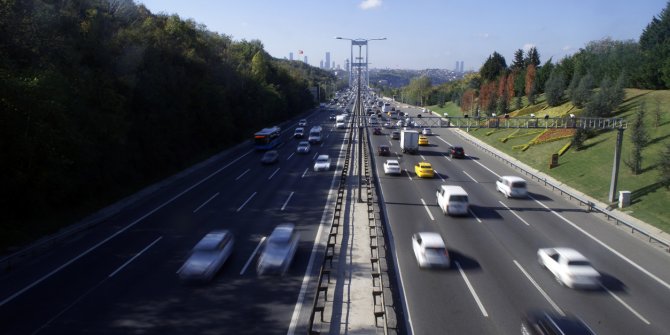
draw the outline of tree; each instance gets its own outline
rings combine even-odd
[[[577,71],[574,71],[566,92],[568,96],[572,100],[576,93],[581,77]]]
[[[594,86],[593,80],[593,76],[589,73],[588,73],[580,79],[577,89],[571,92],[571,100],[576,107],[581,108],[588,102],[591,96],[591,91]]]
[[[260,81],[265,82],[267,77],[269,73],[269,67],[265,59],[264,51],[260,50],[260,51],[256,52],[253,57],[251,61],[251,70],[253,75]]]
[[[631,134],[632,150],[629,159],[625,162],[631,169],[632,172],[636,175],[642,172],[642,152],[649,142],[649,138],[644,121],[645,113],[645,106],[643,102],[635,115],[635,118],[630,128]]]
[[[577,151],[581,151],[584,147],[584,143],[590,136],[590,131],[586,129],[582,128],[577,128],[573,136],[572,141],[572,147]]]
[[[670,142],[668,142],[662,150],[658,161],[657,168],[659,169],[660,181],[667,189],[670,189]]]
[[[546,86],[546,82],[550,79],[549,78],[556,67],[553,63],[551,58],[542,66],[537,68],[536,83],[535,85],[538,89],[537,93],[543,93]],[[566,85],[562,84],[563,88]]]
[[[537,47],[531,47],[528,52],[525,61],[526,66],[528,66],[532,65],[536,68],[540,66],[541,62],[540,61],[540,57],[539,53],[536,48]]]
[[[493,54],[489,56],[484,64],[480,70],[480,75],[484,81],[492,81],[505,72],[507,68],[506,62],[504,57],[497,52],[493,52]]]
[[[514,60],[511,66],[510,66],[512,70],[517,70],[517,71],[522,69],[525,68],[524,53],[522,49],[517,49],[514,54]]]
[[[654,17],[641,34],[639,42],[640,48],[644,56],[642,69],[644,84],[649,88],[657,89],[670,88],[670,82],[670,51],[670,2],[668,2],[658,17]]]
[[[564,78],[562,72],[558,70],[554,70],[551,74],[545,85],[545,91],[548,105],[552,107],[557,106],[561,104],[563,100],[564,82]]]
[[[654,112],[654,125],[656,128],[660,126],[662,118],[661,107],[661,102],[659,98],[656,98],[654,101],[655,105]]]
[[[532,64],[527,67],[526,71],[525,82],[525,93],[527,97],[530,104],[535,104],[536,94],[535,82],[536,72],[536,66]]]

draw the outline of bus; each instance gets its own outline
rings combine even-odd
[[[280,143],[280,139],[281,127],[276,126],[269,128],[265,128],[259,131],[254,134],[254,145],[256,150],[269,150],[274,148]]]

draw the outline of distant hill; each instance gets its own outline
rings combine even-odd
[[[392,88],[399,88],[408,85],[413,78],[424,76],[428,76],[430,78],[433,85],[436,85],[460,79],[468,72],[456,72],[451,70],[441,69],[408,70],[398,69],[370,69],[370,82],[376,85],[385,86]]]

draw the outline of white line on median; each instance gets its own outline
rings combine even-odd
[[[242,276],[250,264],[253,259],[254,259],[256,254],[261,246],[262,246],[265,239],[266,239],[265,235],[264,237],[262,237],[259,243],[251,255],[243,268],[240,273]]]
[[[459,262],[456,261],[455,264],[457,265],[458,269],[471,293],[484,317],[488,317],[488,314],[486,310],[480,300],[473,287],[468,279]]]
[[[159,241],[163,238],[160,236],[137,254],[123,264],[108,276],[108,277],[112,277],[113,276],[124,268],[134,260]]]
[[[281,208],[281,211],[284,211],[287,205],[294,193],[295,192],[291,192],[290,194]]]
[[[477,180],[476,180],[465,171],[462,172],[475,182],[477,183]]]
[[[631,307],[627,304],[620,298],[604,286],[602,284],[601,287],[605,290],[614,298],[625,307],[632,313],[642,321],[648,325],[651,323],[647,320],[641,315]]]
[[[279,168],[277,168],[268,178],[268,180],[271,180],[274,175],[281,169]]]
[[[256,194],[258,192],[254,192],[240,207],[235,211],[238,212],[239,212]]]
[[[193,213],[195,213],[203,207],[213,199],[220,194],[218,192],[216,193],[203,203],[200,206],[193,210]]]
[[[533,197],[529,195],[529,197],[552,213],[560,218],[564,221],[572,226],[579,231],[622,259],[660,284],[666,288],[670,289],[670,284],[669,284],[647,270],[631,260],[622,254],[598,239],[597,238],[578,226],[574,223],[553,210],[539,201]]]
[[[543,296],[557,312],[563,316],[565,316],[565,314],[560,308],[549,296],[534,280],[525,270],[516,260],[513,260],[514,263],[527,278]]]
[[[520,220],[528,226],[530,225],[522,218],[516,213],[513,211],[505,204],[501,201],[498,202],[503,205],[506,208],[514,215]]]
[[[422,199],[420,199],[423,205],[432,221],[434,221],[435,220],[430,211],[424,200],[424,199],[420,198]]]
[[[236,178],[235,180],[238,180],[244,176],[244,175],[250,171],[250,169],[248,169],[245,171]]]

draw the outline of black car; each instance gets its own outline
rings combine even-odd
[[[563,316],[545,311],[532,311],[522,318],[521,329],[521,335],[558,335],[562,334],[569,335],[596,335],[581,319],[571,316]]]
[[[261,159],[261,163],[264,164],[272,164],[277,162],[279,156],[277,151],[275,150],[272,150],[265,152]]]
[[[400,138],[400,131],[399,131],[396,130],[391,133],[391,139],[394,139],[399,140]]]
[[[452,158],[465,158],[465,155],[464,150],[462,147],[458,146],[453,146],[449,148],[448,153]]]
[[[377,151],[379,156],[389,156],[390,154],[390,150],[389,146],[384,145],[380,145]]]

